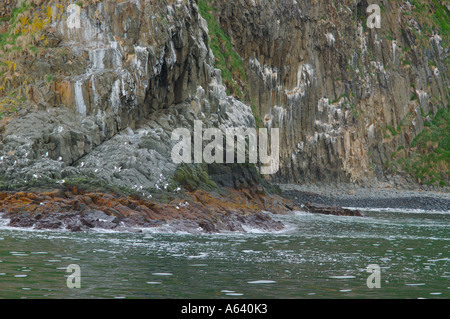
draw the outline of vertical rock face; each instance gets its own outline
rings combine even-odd
[[[119,131],[129,126],[133,128],[138,119],[151,113],[185,101],[196,92],[198,86],[208,86],[212,64],[211,57],[205,44],[206,34],[199,23],[200,18],[193,3],[183,4],[178,3],[170,5],[163,2],[136,1],[109,1],[95,2],[82,8],[79,15],[80,25],[74,27],[62,20],[53,22],[49,28],[62,42],[57,46],[66,48],[70,57],[61,62],[61,72],[67,75],[61,82],[69,85],[60,85],[54,88],[57,102],[65,104],[82,116],[94,115],[103,128],[102,134],[108,139]],[[36,72],[42,72],[38,65]],[[52,68],[56,64],[52,61]]]
[[[127,1],[86,1],[82,7],[71,8],[65,1],[40,1],[43,7],[20,6],[25,17],[43,11],[45,16],[36,44],[41,51],[35,56],[25,53],[17,58],[17,74],[5,81],[5,92],[19,86],[18,93],[30,102],[21,108],[21,115],[10,120],[3,134],[0,167],[0,176],[7,185],[27,184],[45,178],[64,182],[65,178],[83,176],[99,179],[107,183],[137,190],[166,188],[177,167],[171,159],[171,151],[175,143],[171,138],[172,131],[180,127],[193,132],[194,120],[201,120],[205,127],[255,127],[255,121],[250,107],[227,95],[221,79],[221,71],[214,69],[214,57],[208,45],[208,25],[199,14],[195,1],[157,1],[131,0]],[[79,13],[78,20],[70,20],[72,10]],[[23,24],[24,29],[33,28],[27,24]]]
[[[370,29],[366,27],[368,1],[364,1],[262,0],[245,0],[241,1],[211,1],[221,25],[229,35],[236,51],[245,60],[250,94],[259,107],[259,116],[265,119],[265,125],[281,128],[281,168],[276,180],[294,182],[315,181],[368,181],[383,177],[385,166],[393,153],[401,146],[407,145],[423,129],[424,115],[443,107],[448,107],[449,99],[448,84],[448,46],[443,47],[442,34],[436,33],[429,35],[425,32],[426,22],[420,20],[421,16],[415,16],[415,9],[408,1],[401,4],[382,1],[381,29]],[[433,1],[429,1],[430,11],[424,15],[432,15],[437,9]]]
[[[13,6],[18,10],[3,27],[24,52],[3,47],[9,59],[0,65],[2,103],[10,103],[12,91],[22,105],[18,115],[5,126],[1,146],[0,176],[2,181],[26,183],[42,177],[57,179],[78,176],[93,176],[109,183],[135,188],[151,188],[165,186],[160,177],[173,176],[177,167],[171,160],[171,132],[178,126],[192,130],[194,120],[202,120],[206,127],[255,127],[255,112],[265,126],[281,128],[280,171],[269,178],[277,181],[301,183],[311,181],[349,181],[370,182],[384,175],[385,165],[395,150],[411,141],[424,127],[423,115],[448,105],[448,47],[443,46],[441,35],[436,33],[431,37],[421,34],[422,22],[414,20],[409,2],[400,5],[384,1],[381,29],[368,29],[365,25],[367,1],[263,0],[207,1],[215,10],[215,17],[230,38],[234,49],[244,62],[248,91],[255,107],[253,114],[249,105],[228,95],[222,83],[221,72],[214,68],[215,58],[210,48],[208,22],[200,15],[196,1],[91,0],[69,7],[70,1],[26,0],[21,2],[9,1],[2,4],[9,12]]]

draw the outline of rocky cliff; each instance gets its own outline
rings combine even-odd
[[[246,78],[243,88],[250,96],[264,125],[282,128],[281,168],[275,180],[293,183],[342,181],[371,183],[375,180],[384,180],[394,173],[392,163],[396,155],[411,157],[414,153],[410,146],[417,135],[424,129],[424,125],[440,109],[446,109],[446,122],[439,138],[429,141],[428,148],[448,134],[449,80],[448,76],[449,60],[449,1],[320,1],[306,0],[250,1],[210,1],[211,11],[229,36],[234,49],[243,59]],[[430,170],[443,172],[436,178],[448,183],[450,148],[447,141],[442,147],[442,160]],[[371,12],[365,12],[371,3],[379,4],[381,12],[381,28],[368,28],[366,23]]]
[[[45,177],[54,180],[77,176],[92,176],[107,183],[131,188],[148,189],[167,188],[177,167],[171,160],[171,132],[178,127],[193,129],[194,120],[202,120],[205,126],[251,127],[255,125],[250,107],[232,97],[228,97],[221,83],[220,71],[214,72],[214,57],[208,46],[208,26],[199,14],[195,2],[102,1],[85,2],[79,5],[80,26],[71,28],[65,17],[69,2],[41,1],[35,5],[23,2],[11,17],[9,29],[21,24],[20,35],[13,40],[15,45],[25,43],[19,55],[13,49],[7,62],[3,92],[9,92],[2,102],[8,110],[13,103],[19,116],[13,116],[4,127],[1,169],[1,174],[6,182],[27,182]],[[34,24],[39,24],[34,32]]]
[[[449,109],[448,61],[449,19],[448,3],[439,1],[378,1],[381,8],[381,29],[366,27],[368,1],[263,0],[207,1],[84,0],[76,2],[65,0],[9,0],[0,4],[0,86],[2,121],[0,125],[1,143],[0,178],[4,191],[70,183],[108,185],[149,198],[162,191],[172,192],[180,187],[190,190],[219,187],[252,188],[261,193],[264,182],[250,166],[239,170],[228,166],[180,166],[173,163],[170,156],[173,145],[171,134],[175,128],[182,127],[192,130],[195,120],[201,120],[205,127],[257,127],[280,128],[280,168],[277,174],[267,177],[270,181],[299,183],[332,181],[369,183],[388,178],[393,172],[392,160],[396,154],[406,158],[415,152],[413,142],[440,109]],[[439,181],[448,181],[448,151],[443,159],[439,159]],[[428,145],[431,151],[437,148],[435,140]]]

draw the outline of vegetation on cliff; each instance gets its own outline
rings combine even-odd
[[[200,14],[208,23],[209,35],[210,41],[209,45],[215,57],[215,67],[221,70],[224,84],[227,88],[228,95],[234,95],[241,100],[250,104],[256,121],[257,127],[262,127],[262,122],[258,113],[258,109],[251,97],[247,77],[245,72],[243,59],[237,54],[235,50],[228,34],[222,28],[217,20],[214,7],[209,6],[210,0],[198,0],[198,6]]]
[[[449,107],[438,110],[436,115],[429,117],[429,119],[425,124],[425,128],[411,143],[410,148],[406,149],[403,147],[393,154],[394,159],[390,166],[398,173],[402,171],[407,173],[414,177],[418,182],[433,185],[446,186],[450,178],[450,105]]]

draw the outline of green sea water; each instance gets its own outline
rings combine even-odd
[[[450,298],[450,286],[449,248],[450,242],[450,212],[390,211],[370,211],[365,218],[316,215],[299,212],[293,215],[274,216],[287,226],[283,232],[265,233],[249,229],[249,233],[236,233],[205,235],[169,233],[163,229],[144,230],[141,234],[106,232],[72,233],[64,231],[41,231],[0,227],[0,298]],[[379,278],[380,288],[368,288],[367,279],[371,274],[366,269],[372,263],[380,266]],[[80,288],[68,288],[67,281],[73,282],[67,267],[73,263],[80,268]]]

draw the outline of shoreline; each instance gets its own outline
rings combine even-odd
[[[222,189],[222,193],[210,192],[199,190],[182,194],[167,201],[148,200],[133,196],[124,196],[111,193],[95,192],[85,192],[73,187],[46,192],[0,192],[0,218],[4,221],[9,219],[8,226],[38,229],[66,229],[73,232],[87,231],[96,228],[129,232],[142,232],[138,229],[149,228],[167,228],[175,232],[200,233],[217,233],[229,231],[246,232],[246,228],[258,229],[265,231],[281,230],[285,227],[282,223],[273,219],[267,212],[273,212],[277,214],[284,214],[297,209],[291,201],[275,195],[247,190]]]
[[[293,199],[297,205],[303,205],[308,202],[312,202],[325,205],[333,205],[341,207],[364,208],[368,208],[415,209],[419,209],[429,211],[450,211],[450,193],[445,191],[411,190],[392,187],[388,185],[380,185],[370,188],[358,187],[350,184],[332,185],[310,185],[278,184],[285,197]]]
[[[126,197],[109,193],[95,192],[84,192],[74,188],[43,193],[23,192],[0,192],[0,220],[4,223],[9,220],[7,227],[24,228],[31,230],[65,230],[73,232],[99,230],[140,233],[147,228],[168,233],[188,233],[192,234],[233,232],[248,233],[247,229],[255,229],[259,232],[271,232],[286,229],[287,225],[272,218],[271,215],[280,215],[292,213],[296,211],[308,211],[303,205],[310,203],[354,210],[375,209],[399,209],[450,212],[450,193],[435,191],[409,190],[378,186],[370,188],[359,187],[350,184],[336,185],[310,185],[278,184],[282,192],[281,196],[262,193],[256,193],[244,189],[240,190],[226,189],[227,195],[204,191],[185,193],[182,201],[186,204],[181,207],[180,197],[167,203],[143,200],[132,196]]]

